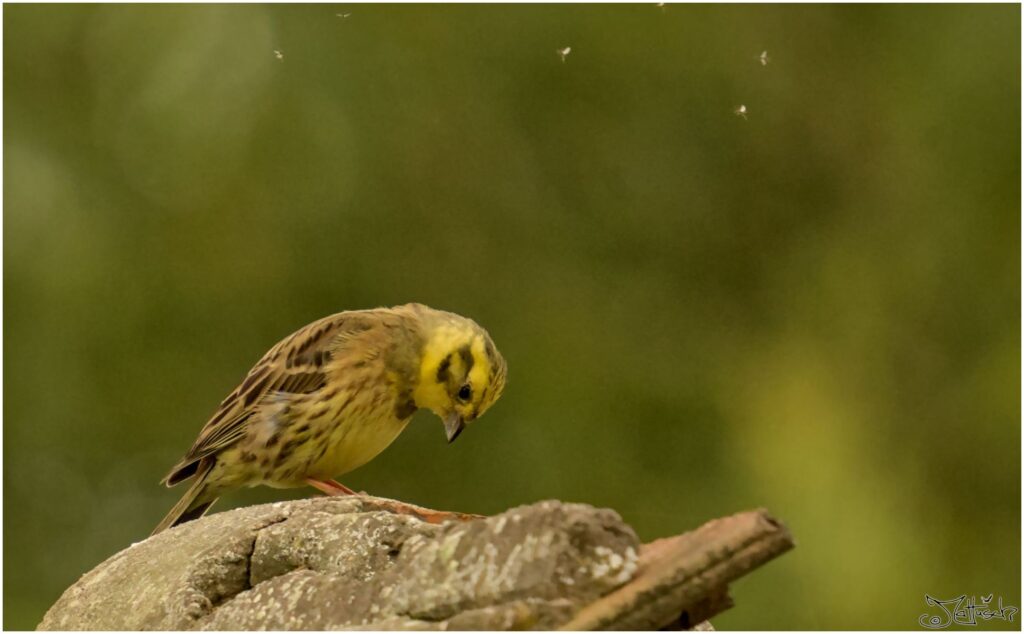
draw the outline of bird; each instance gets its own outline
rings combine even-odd
[[[416,303],[392,307],[340,312],[308,324],[274,345],[249,371],[243,380],[221,403],[184,456],[161,482],[170,488],[191,478],[190,487],[151,534],[202,517],[221,495],[243,487],[295,488],[310,485],[330,496],[355,493],[333,479],[366,464],[394,441],[419,409],[428,409],[441,418],[449,444],[494,404],[504,391],[508,366],[487,331],[469,318]]]

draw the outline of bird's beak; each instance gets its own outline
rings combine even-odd
[[[453,442],[461,433],[465,426],[462,416],[456,412],[452,412],[444,418],[444,424],[447,437],[449,443]]]

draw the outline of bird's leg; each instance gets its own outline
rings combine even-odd
[[[370,497],[363,497],[362,503],[372,509],[386,510],[392,513],[411,515],[428,523],[439,524],[452,520],[465,521],[484,518],[480,515],[432,510],[394,500]],[[361,495],[333,480],[320,480],[312,478],[306,478],[306,483],[329,496]]]
[[[319,480],[312,478],[307,478],[306,481],[309,485],[321,491],[329,496],[356,495],[356,492],[336,481],[332,480]]]
[[[482,518],[486,516],[465,513],[451,512],[433,510],[393,500],[378,498],[364,499],[364,505],[368,504],[393,513],[411,515],[423,521],[433,524],[441,524],[448,521],[469,521]]]
[[[327,483],[342,493],[346,495],[358,495],[358,493],[344,485],[340,483],[335,480],[328,480]]]

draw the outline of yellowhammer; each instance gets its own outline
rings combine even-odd
[[[222,493],[245,486],[299,487],[309,484],[331,495],[353,492],[331,479],[365,464],[393,442],[419,408],[427,408],[442,418],[449,443],[455,440],[466,424],[481,416],[501,395],[506,381],[506,364],[487,332],[472,320],[416,303],[390,308],[342,312],[306,325],[271,348],[205,424],[194,445],[163,480],[168,487],[193,477],[191,487],[153,532],[201,517]]]

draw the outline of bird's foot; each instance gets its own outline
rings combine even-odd
[[[467,513],[440,511],[429,509],[415,505],[388,499],[378,498],[373,498],[367,502],[380,509],[399,514],[410,515],[431,524],[440,524],[450,521],[464,522],[484,518],[485,516]]]
[[[374,507],[394,513],[411,515],[427,523],[439,524],[449,521],[468,521],[485,517],[479,515],[454,512],[437,511],[398,501],[381,498],[371,498],[368,502]],[[306,482],[311,486],[330,496],[366,495],[364,492],[357,493],[351,489],[333,480],[319,480],[307,477]]]
[[[355,491],[334,480],[319,480],[312,478],[307,478],[306,481],[309,485],[319,490],[329,496],[337,496],[358,495]]]

